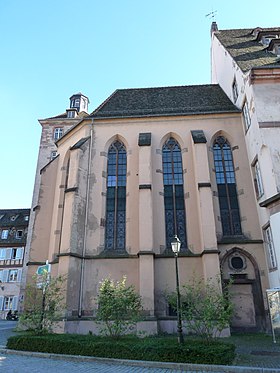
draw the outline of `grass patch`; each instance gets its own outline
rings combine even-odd
[[[235,357],[235,345],[216,341],[209,343],[196,339],[187,339],[183,345],[178,345],[176,337],[153,337],[139,338],[132,336],[125,336],[118,340],[107,337],[101,337],[88,335],[55,334],[39,335],[26,334],[9,337],[7,344],[7,348],[17,350],[63,354],[90,356],[109,358],[136,360],[171,362],[201,364],[210,364],[231,365]]]

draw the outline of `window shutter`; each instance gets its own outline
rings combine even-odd
[[[17,280],[17,282],[21,282],[22,273],[22,269],[18,269]]]
[[[3,282],[3,270],[0,270],[0,283]]]
[[[3,309],[4,296],[3,298],[3,296],[0,296],[0,311],[4,310]]]
[[[22,259],[23,255],[23,248],[17,248],[16,255],[16,259]]]
[[[7,248],[6,251],[6,259],[11,259],[12,249],[11,248]]]
[[[6,249],[2,248],[4,249],[0,249],[0,260],[5,260],[6,258]]]
[[[17,310],[18,302],[18,296],[14,296],[12,302],[12,309],[13,311]]]
[[[4,270],[3,271],[3,280],[1,281],[5,282],[8,282],[8,277],[9,271],[10,270],[6,269]]]

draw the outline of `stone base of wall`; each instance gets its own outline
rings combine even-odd
[[[138,322],[133,330],[131,330],[132,333],[136,333],[139,337],[144,336],[142,337],[160,334],[177,334],[177,320],[172,320],[168,319],[162,320],[157,320],[153,317],[151,320],[147,320]],[[86,334],[91,333],[98,336],[100,326],[96,322],[92,320],[87,320],[79,319],[77,320],[64,320],[57,323],[53,330],[56,333],[81,334]],[[220,335],[220,337],[230,337],[230,328],[225,328]],[[188,335],[188,331],[187,327],[183,327],[183,333]]]

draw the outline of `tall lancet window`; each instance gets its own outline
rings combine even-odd
[[[174,138],[170,137],[163,146],[162,150],[163,172],[164,195],[165,217],[166,243],[166,248],[171,248],[171,240],[175,234],[178,236],[182,243],[182,249],[187,247],[186,229],[185,206],[184,198],[183,175],[181,151],[180,146]]]
[[[106,211],[105,247],[108,250],[125,250],[126,220],[126,179],[127,157],[126,150],[124,144],[117,140],[110,147],[108,152],[107,175],[107,188]]]
[[[216,179],[218,189],[218,193],[223,234],[225,236],[241,235],[242,234],[240,217],[235,176],[234,167],[231,148],[229,142],[222,136],[218,136],[215,141],[213,148]]]

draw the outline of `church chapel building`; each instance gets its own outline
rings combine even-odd
[[[48,260],[52,265],[52,275],[67,274],[67,306],[65,330],[69,332],[87,332],[93,325],[85,318],[94,314],[95,299],[100,281],[108,276],[116,280],[126,275],[129,284],[133,284],[142,297],[145,311],[145,321],[140,326],[153,334],[159,331],[176,332],[176,317],[170,315],[170,309],[164,294],[175,289],[174,257],[169,243],[176,233],[182,242],[179,263],[181,285],[196,276],[201,279],[214,278],[222,272],[225,280],[236,276],[236,283],[232,288],[239,305],[233,327],[264,328],[264,307],[262,294],[267,286],[264,254],[261,232],[258,222],[252,182],[248,169],[248,160],[243,133],[242,115],[218,85],[203,85],[156,88],[116,90],[100,107],[73,127],[57,141],[59,156],[41,170],[41,183],[28,267],[30,274],[34,274],[38,266]]]
[[[116,281],[126,275],[128,284],[133,284],[141,296],[144,308],[143,321],[137,327],[151,334],[161,332],[176,333],[176,319],[166,299],[166,291],[175,291],[175,265],[170,243],[176,233],[182,243],[179,259],[179,273],[181,285],[194,278],[232,280],[231,293],[235,308],[230,330],[264,331],[268,328],[266,289],[279,285],[276,249],[274,268],[270,264],[271,246],[265,229],[270,228],[271,238],[279,239],[272,229],[277,227],[278,207],[278,164],[276,160],[278,113],[274,106],[279,101],[277,60],[265,70],[254,68],[254,75],[263,73],[263,79],[252,78],[252,65],[245,69],[239,65],[245,56],[236,57],[230,49],[234,44],[225,33],[236,30],[218,31],[215,22],[212,26],[212,84],[206,85],[129,89],[117,90],[91,114],[86,114],[88,98],[80,93],[70,97],[70,107],[63,116],[67,118],[67,128],[63,128],[63,135],[54,140],[51,135],[45,142],[56,148],[57,154],[37,171],[32,210],[32,225],[29,229],[29,254],[26,260],[27,281],[47,259],[51,265],[51,276],[66,274],[66,308],[63,326],[64,332],[85,333],[96,330],[93,321],[100,281],[109,276]],[[59,116],[39,121],[51,133],[57,126]],[[259,169],[269,178],[264,183],[263,195],[257,194]],[[254,45],[258,42],[260,29],[243,31]],[[84,109],[77,108],[72,117],[69,113],[75,103],[72,97],[79,103],[85,102]],[[253,48],[252,53],[272,53]],[[271,140],[260,143],[259,138]],[[248,117],[252,125],[247,128]],[[265,137],[261,135],[265,127]]]

